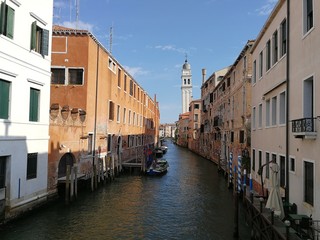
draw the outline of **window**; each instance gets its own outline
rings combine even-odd
[[[287,31],[286,18],[281,24],[280,28],[281,32],[281,47],[280,54],[281,52],[281,57],[286,54],[287,46]]]
[[[289,162],[290,166],[289,164],[290,167],[290,171],[295,172],[295,158],[291,157],[290,158],[290,164]]]
[[[259,78],[261,78],[263,73],[263,52],[261,51],[259,55]]]
[[[124,108],[123,113],[123,122],[125,125],[126,121],[126,108]]]
[[[12,8],[5,4],[5,2],[2,2],[1,4],[0,17],[0,34],[4,35],[11,39],[13,39],[14,31],[14,18],[15,12]]]
[[[118,72],[118,87],[121,87],[121,70],[119,67]]]
[[[37,177],[37,159],[38,153],[28,153],[27,158],[27,180],[33,179]]]
[[[136,125],[136,114],[137,113],[133,112],[133,123],[132,121],[133,126]]]
[[[313,0],[304,0],[303,3],[303,22],[304,34],[306,34],[312,27],[313,29]]]
[[[41,55],[45,55],[48,56],[49,46],[49,31],[45,29],[43,29],[38,26],[36,21],[32,23],[31,32],[31,50],[33,50],[41,54]]]
[[[275,64],[278,60],[278,31],[276,30],[273,35],[272,42],[272,50],[273,48],[272,54],[273,58],[271,59],[273,59],[272,63]]]
[[[252,83],[255,84],[256,82],[256,60],[254,60],[253,64],[253,68]]]
[[[247,58],[245,55],[243,58],[243,67],[245,71],[247,68]]]
[[[259,166],[258,170],[260,170],[262,166],[262,152],[260,149],[258,152],[258,160]]]
[[[194,107],[194,109],[199,109],[199,104],[195,104]]]
[[[239,141],[240,143],[244,143],[244,132],[245,131],[241,130],[239,132]]]
[[[124,91],[127,91],[127,75],[124,75],[124,80],[123,84],[124,88]]]
[[[117,122],[120,122],[120,105],[117,105]]]
[[[130,126],[131,122],[131,110],[129,110],[128,123]]]
[[[269,127],[270,125],[270,99],[266,100],[266,127]]]
[[[272,109],[272,124],[273,126],[277,124],[277,97],[273,97],[271,102],[272,106],[271,105]]]
[[[114,120],[114,103],[111,101],[109,101],[109,120]]]
[[[108,66],[111,71],[115,73],[116,73],[116,65],[114,61],[110,58],[109,59]]]
[[[277,163],[277,158],[276,154],[272,154],[272,161],[273,163]]]
[[[270,69],[271,65],[271,44],[269,39],[266,44],[266,71],[268,71]]]
[[[262,126],[262,104],[259,104],[258,119],[258,128],[261,128]]]
[[[66,72],[65,68],[52,68],[51,71],[51,84],[65,84],[65,76]]]
[[[287,93],[284,92],[280,93],[279,101],[280,101],[279,105],[280,103],[279,121],[279,124],[285,124],[286,116],[286,108],[285,104],[286,100],[285,97],[286,99],[286,94]]]
[[[253,107],[252,114],[252,126],[254,130],[256,127],[256,107]]]
[[[130,91],[129,93],[132,97],[133,93],[133,82],[134,81],[130,80]]]
[[[314,164],[311,162],[304,161],[304,201],[310,204],[311,205],[313,205],[314,201]]]
[[[314,104],[313,95],[313,77],[311,77],[309,78],[303,82],[303,113],[304,113],[303,117],[306,118],[313,118],[314,114],[313,113]]]
[[[266,178],[270,179],[269,178],[270,172],[269,166],[270,158],[270,153],[268,152],[267,151],[265,156],[266,166]]]
[[[68,69],[68,84],[71,85],[82,85],[83,83],[83,76],[84,70],[82,69]]]
[[[35,88],[30,88],[30,94],[29,111],[29,121],[38,122],[39,120],[39,106],[40,94],[40,90],[34,89]]]
[[[198,122],[198,114],[194,114],[194,121],[197,122]]]
[[[188,84],[190,84],[190,79],[188,79]]]
[[[234,132],[229,133],[231,134],[230,137],[230,142],[232,142],[233,144],[234,140]]]
[[[285,186],[285,178],[286,174],[285,169],[285,158],[284,156],[280,156],[280,186],[284,188]]]
[[[92,154],[93,146],[93,133],[88,133],[88,155]]]
[[[111,152],[112,146],[112,135],[110,134],[108,134],[107,141],[107,151],[110,152]]]
[[[10,82],[5,81],[0,79],[0,119],[8,119],[9,117],[9,110],[10,92]]]
[[[0,157],[0,189],[5,188],[6,184],[6,157]]]
[[[252,170],[255,171],[255,149],[252,149]]]

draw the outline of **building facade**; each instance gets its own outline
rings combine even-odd
[[[51,95],[50,104],[50,134],[49,157],[49,189],[53,194],[56,190],[58,179],[66,175],[66,165],[77,166],[78,173],[90,177],[93,171],[94,166],[105,169],[109,167],[113,169],[121,170],[122,163],[135,159],[143,161],[148,148],[153,148],[159,144],[159,120],[160,116],[158,103],[155,95],[152,99],[148,94],[139,84],[123,67],[101,44],[91,33],[85,30],[77,30],[54,26],[53,34]]]
[[[288,149],[289,201],[297,204],[298,212],[308,215],[312,214],[313,219],[320,220],[320,190],[316,187],[320,185],[319,173],[320,175],[320,165],[319,161],[320,151],[320,140],[318,134],[320,130],[320,102],[319,97],[320,87],[319,83],[320,69],[320,2],[315,0],[304,0],[302,1],[290,1],[289,10],[289,27],[288,32],[289,44],[287,53],[289,57],[288,74],[288,86],[287,90],[289,98],[288,105]]]
[[[179,119],[177,123],[177,136],[176,134],[177,142],[176,140],[177,145],[184,147],[188,147],[188,139],[189,129],[188,131],[189,123],[189,112],[187,112],[179,115]]]
[[[252,136],[251,157],[251,171],[255,190],[260,193],[268,188],[269,182],[269,164],[272,160],[280,165],[280,185],[282,197],[285,195],[286,177],[286,173],[285,169],[286,165],[286,96],[286,84],[287,80],[286,71],[287,60],[286,29],[286,1],[279,1],[264,26],[261,30],[252,49],[253,74],[252,79],[252,126],[251,132]],[[262,177],[257,173],[262,167]],[[262,178],[265,188],[262,190]]]
[[[1,1],[0,17],[1,21],[0,36],[0,114],[0,220],[8,219],[46,200],[47,196],[47,184],[49,125],[48,107],[49,105],[50,87],[51,41],[53,1],[39,1],[35,0],[25,1]]]
[[[200,143],[199,148],[199,154],[204,157],[211,160],[215,161],[217,164],[220,157],[220,150],[217,152],[214,151],[214,145],[219,143],[215,141],[213,132],[214,128],[213,113],[213,109],[215,108],[214,95],[214,90],[218,84],[223,78],[229,69],[229,66],[213,73],[207,80],[206,77],[206,72],[204,68],[202,71],[202,75],[201,98],[201,123],[199,139]]]

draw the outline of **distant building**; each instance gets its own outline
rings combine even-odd
[[[214,152],[214,136],[213,131],[214,127],[213,116],[213,110],[215,105],[215,101],[217,97],[214,93],[214,91],[217,85],[223,78],[229,69],[229,66],[213,73],[207,80],[206,77],[206,71],[204,68],[202,71],[202,75],[201,98],[201,122],[199,140],[200,141],[199,148],[199,154],[202,156],[217,162],[220,156],[220,152]]]
[[[166,123],[164,124],[160,124],[160,127],[159,136],[162,137],[175,138],[176,124],[170,124]]]
[[[179,119],[177,123],[177,145],[184,147],[188,147],[188,139],[189,129],[188,131],[189,123],[189,112],[187,112],[179,115]]]
[[[188,147],[191,151],[199,153],[199,138],[200,134],[201,118],[201,99],[198,99],[196,100],[191,101],[189,109],[190,110],[189,115],[188,135]]]
[[[184,65],[183,63],[181,78],[181,86],[182,104],[182,113],[188,112],[190,102],[192,101],[192,78],[191,67],[186,58]]]
[[[52,16],[53,0],[41,1],[29,0],[31,1],[1,1],[0,22],[0,44],[1,48],[0,55],[0,153],[0,221],[13,217],[47,200],[48,153],[49,131],[49,122],[48,109],[50,98],[50,80]]]

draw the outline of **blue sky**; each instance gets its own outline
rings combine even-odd
[[[232,64],[237,57],[247,41],[256,38],[277,1],[277,0],[133,0],[54,0],[54,24],[88,30],[92,32],[106,48],[110,50],[110,30],[112,26],[112,55],[129,72],[148,94],[152,97],[156,94],[160,107],[161,123],[174,123],[182,111],[181,96],[181,68],[184,63],[186,54],[192,70],[193,92],[193,99],[201,98],[200,90],[202,78],[201,68],[207,68],[207,78],[214,72]]]

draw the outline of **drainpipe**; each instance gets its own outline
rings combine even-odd
[[[286,181],[285,196],[285,200],[288,204],[289,202],[289,151],[289,141],[290,133],[289,106],[289,89],[290,69],[290,36],[289,32],[290,26],[290,0],[287,0],[287,39],[286,68],[286,78],[287,82],[286,87],[286,104],[287,102],[286,111]]]
[[[99,50],[100,48],[98,43],[97,45],[97,58],[96,75],[96,85],[95,100],[95,104],[94,127],[94,131],[93,148],[93,165],[92,163],[93,167],[95,163],[95,157],[96,149],[95,151],[96,145],[96,134],[97,116],[97,112],[98,94],[98,82],[99,76],[98,78],[99,70]]]

